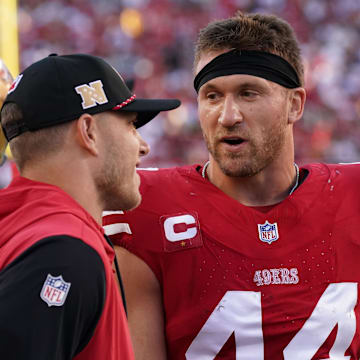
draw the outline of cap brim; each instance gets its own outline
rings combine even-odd
[[[138,114],[137,120],[135,124],[137,129],[139,128],[147,123],[155,117],[162,111],[172,110],[180,106],[181,102],[177,99],[136,99],[120,109],[122,111],[137,112]]]

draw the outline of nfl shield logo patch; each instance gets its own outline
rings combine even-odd
[[[264,224],[258,224],[258,228],[259,236],[260,240],[269,244],[279,239],[279,235],[278,230],[277,223],[272,224],[270,223],[266,220]]]
[[[70,282],[65,282],[61,275],[56,277],[55,277],[50,274],[48,274],[46,279],[43,285],[40,295],[41,299],[46,302],[50,306],[62,306],[64,303],[68,294],[71,284]]]

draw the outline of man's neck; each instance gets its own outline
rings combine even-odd
[[[284,200],[294,190],[298,177],[296,167],[292,161],[276,166],[276,164],[272,164],[257,174],[252,176],[242,177],[232,177],[224,174],[215,161],[211,161],[207,169],[207,174],[209,181],[229,196],[244,205],[249,206],[264,206],[276,204]]]
[[[32,167],[29,169],[24,171],[21,175],[31,180],[39,181],[59,187],[69,195],[95,219],[95,221],[101,225],[102,220],[102,207],[99,200],[97,198],[97,194],[94,183],[93,184],[91,174],[87,174],[87,168],[81,168],[78,163],[73,169],[70,161],[67,166],[60,166],[60,168],[64,170],[59,171],[59,165],[54,162],[48,165],[42,164],[42,166],[36,167]]]

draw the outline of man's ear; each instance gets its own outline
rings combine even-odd
[[[304,88],[297,88],[293,90],[291,90],[289,101],[290,101],[290,107],[288,120],[289,124],[293,124],[301,118],[303,114],[305,101],[306,101],[306,92]]]
[[[98,130],[95,119],[92,115],[86,113],[80,116],[80,117],[76,122],[76,126],[77,140],[80,146],[84,149],[92,154],[92,155],[97,156],[99,153],[99,146],[98,141],[99,139],[98,134]]]

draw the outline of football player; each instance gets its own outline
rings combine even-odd
[[[121,202],[121,208],[135,208],[142,200],[139,190],[140,180],[136,170],[142,156],[148,154],[149,148],[136,129],[152,120],[160,111],[172,110],[181,104],[177,99],[140,99],[128,89],[121,75],[106,61],[96,56],[82,54],[60,55],[52,54],[28,66],[15,80],[8,91],[1,110],[1,127],[10,147],[20,174],[7,188],[0,191],[0,358],[10,360],[99,360],[133,360],[134,356],[120,289],[121,282],[114,251],[101,226],[103,209],[115,209]]]
[[[298,42],[290,25],[276,16],[237,13],[233,18],[213,22],[200,31],[195,51],[195,73],[194,86],[197,93],[199,120],[209,153],[209,160],[206,164],[140,172],[143,201],[140,207],[130,212],[106,213],[104,219],[105,230],[116,244],[125,285],[131,333],[137,359],[207,360],[214,359],[278,360],[358,359],[360,355],[360,319],[358,294],[360,277],[360,242],[357,230],[360,219],[358,184],[360,180],[360,165],[339,165],[311,164],[300,168],[294,161],[293,125],[302,117],[305,102],[304,73]]]

